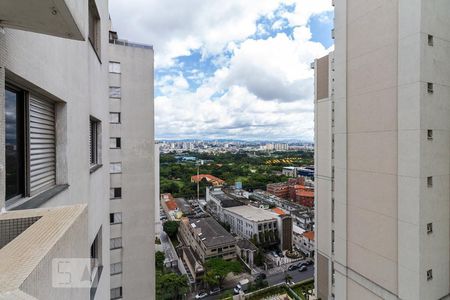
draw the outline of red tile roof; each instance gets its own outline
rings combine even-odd
[[[279,215],[285,215],[285,212],[281,209],[277,207],[273,208],[272,207],[272,211],[278,214]]]
[[[191,182],[196,182],[196,183],[204,179],[205,179],[209,182],[211,182],[214,184],[221,185],[225,183],[225,181],[212,175],[208,174],[201,174],[197,175],[191,176]]]
[[[305,231],[303,234],[303,236],[309,239],[309,240],[313,240],[314,242],[314,231]]]
[[[175,201],[174,200],[170,200],[165,202],[169,210],[176,210],[178,207]]]

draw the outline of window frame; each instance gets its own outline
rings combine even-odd
[[[123,248],[122,239],[122,237],[118,237],[114,238],[111,238],[110,241],[110,250],[120,249]],[[121,241],[119,242],[117,244],[117,241]]]
[[[122,224],[122,213],[120,212],[116,212],[114,213],[110,213],[110,225],[121,224]],[[120,216],[120,221],[116,221],[116,216],[115,218],[116,214],[118,216]],[[112,219],[112,223],[111,221]]]
[[[123,98],[121,96],[121,87],[119,86],[109,86],[109,98],[114,99],[119,99]],[[117,95],[114,93],[111,92],[114,91],[119,95]]]
[[[114,288],[110,289],[110,299],[112,300],[119,299],[123,297],[123,288],[121,287],[116,287],[118,288]],[[117,297],[115,294],[113,298],[113,295],[112,296],[113,292],[114,291],[118,291],[119,293]]]
[[[101,63],[101,19],[96,5],[95,0],[89,0],[88,3],[88,39],[100,63]]]
[[[4,112],[6,115],[6,95],[7,91],[17,94],[19,99],[21,99],[19,124],[20,124],[20,155],[22,163],[20,167],[20,193],[8,198],[5,191],[4,195],[5,199],[5,206],[10,207],[25,206],[29,208],[34,208],[33,204],[27,203],[39,195],[45,201],[64,190],[69,185],[58,183],[61,178],[61,171],[56,168],[61,157],[58,158],[57,150],[58,146],[56,142],[61,133],[57,133],[56,124],[58,121],[58,108],[59,102],[48,95],[31,88],[27,83],[18,83],[13,79],[6,78],[4,88],[5,95]],[[36,109],[36,105],[40,102],[46,106],[51,107],[51,122],[54,122],[53,128],[51,128],[54,139],[52,151],[48,151],[52,154],[53,171],[52,169],[52,181],[48,181],[48,184],[42,185],[38,188],[32,186],[32,184],[40,180],[45,171],[38,168],[34,174],[32,170],[34,160],[39,153],[33,153],[33,149],[42,150],[33,147],[40,143],[39,138],[33,136],[37,127],[36,120],[41,118],[40,114],[48,114],[48,112],[42,112],[42,108],[39,107],[40,113]],[[6,142],[5,144],[5,169],[6,167]],[[6,133],[6,118],[5,120],[5,135]],[[5,187],[6,185],[6,175],[5,177]],[[43,130],[49,130],[49,127]],[[24,202],[20,201],[25,198]],[[47,169],[52,167],[48,166]]]
[[[113,187],[111,188],[110,189],[110,200],[121,199],[122,199],[122,188],[120,187]],[[116,196],[116,189],[120,191],[120,193],[119,191],[120,196]],[[113,197],[111,197],[111,190],[113,190]]]
[[[122,172],[122,162],[110,162],[110,166],[109,170],[110,174],[121,174]],[[113,165],[119,165],[120,167],[120,171],[113,171],[112,168]]]
[[[111,263],[110,268],[110,275],[114,275],[121,274],[123,270],[123,267],[122,262],[118,262],[116,263]],[[116,268],[116,266],[120,266],[120,271],[115,270]],[[114,268],[114,272],[113,270]]]
[[[110,149],[121,149],[121,137],[110,137]],[[111,144],[114,139],[114,141],[115,147],[111,147],[112,144]]]
[[[92,168],[96,166],[101,165],[101,121],[98,119],[92,116],[90,116],[89,125],[89,147],[90,159],[89,164],[90,162],[90,168]]]
[[[109,121],[110,124],[121,124],[121,113],[119,112],[110,112],[110,116]],[[117,115],[118,116],[118,120],[117,122],[113,122],[111,118],[113,115]]]
[[[121,74],[121,63],[119,62],[113,61],[109,61],[108,69],[109,73],[114,74]],[[114,66],[118,66],[118,71],[116,71],[114,70]]]
[[[28,117],[26,112],[29,106],[27,92],[24,90],[8,83],[5,83],[5,102],[4,106],[5,120],[5,203],[10,203],[28,196],[29,184],[29,179],[30,175],[27,167],[29,164],[28,142],[29,128],[27,128],[27,121]],[[18,186],[18,192],[8,198],[6,192],[6,170],[7,166],[6,149],[6,94],[8,91],[16,94],[18,103],[20,100],[20,105],[16,104],[16,125],[21,125],[20,128],[16,127],[16,138],[20,139],[20,145],[17,144],[18,150],[17,154],[20,159],[18,163],[19,172],[16,179],[16,183]],[[19,116],[21,117],[17,120]]]

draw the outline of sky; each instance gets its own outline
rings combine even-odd
[[[110,11],[113,29],[117,31],[121,39],[153,45],[155,53],[155,131],[156,139],[195,139],[290,140],[312,141],[314,132],[313,96],[314,90],[314,71],[309,67],[315,58],[324,56],[334,48],[330,32],[333,26],[333,11],[330,0],[126,0],[110,0]]]

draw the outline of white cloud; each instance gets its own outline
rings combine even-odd
[[[333,8],[331,4],[331,0],[286,0],[286,4],[290,5],[295,4],[295,8],[293,12],[286,12],[282,14],[282,17],[286,18],[291,26],[303,26],[307,25],[309,19],[313,16],[322,14],[325,12],[329,12],[333,10]]]
[[[231,41],[241,41],[256,32],[256,21],[261,16],[269,14],[277,8],[281,0],[229,0],[225,1],[183,0],[135,0],[131,1],[111,0],[110,6],[113,28],[118,28],[119,36],[139,42],[153,44],[155,48],[157,66],[167,66],[173,63],[172,59],[182,55],[189,55],[190,51],[201,48],[206,53],[218,53]]]
[[[325,49],[320,43],[312,42],[308,21],[311,17],[331,10],[330,0],[229,0],[225,1],[211,0],[128,0],[110,0],[112,23],[121,38],[155,45],[156,67],[163,70],[165,75],[157,78],[156,87],[160,96],[155,97],[156,133],[159,138],[219,138],[224,137],[258,139],[264,138],[273,139],[292,138],[313,140],[313,73],[309,64],[316,58],[326,54],[329,49]],[[188,56],[194,51],[199,51],[204,59],[213,54],[212,64],[216,67],[213,75],[200,67],[185,69],[179,64],[173,69],[174,59],[180,56]],[[283,30],[287,26],[295,27],[291,36],[281,32],[272,37],[273,30]],[[261,15],[267,17],[271,24],[256,24]],[[292,13],[280,7],[280,4],[296,5]],[[190,83],[198,87],[194,92]],[[257,38],[249,40],[254,33]]]
[[[244,86],[251,92],[263,100],[296,101],[311,99],[313,91],[313,72],[310,68],[310,64],[315,58],[326,55],[327,51],[322,44],[309,41],[311,34],[308,28],[304,27],[297,27],[294,32],[294,39],[289,38],[285,33],[279,33],[275,37],[264,40],[247,40],[241,44],[239,48],[234,50],[234,55],[231,59],[229,72],[225,80],[224,84],[228,86],[235,84]]]

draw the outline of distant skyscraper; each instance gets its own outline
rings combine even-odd
[[[450,195],[450,100],[450,1],[406,0],[387,1],[335,0],[335,52],[315,62],[316,79],[315,92],[316,236],[316,286],[318,298],[325,299],[448,299],[450,291]]]

